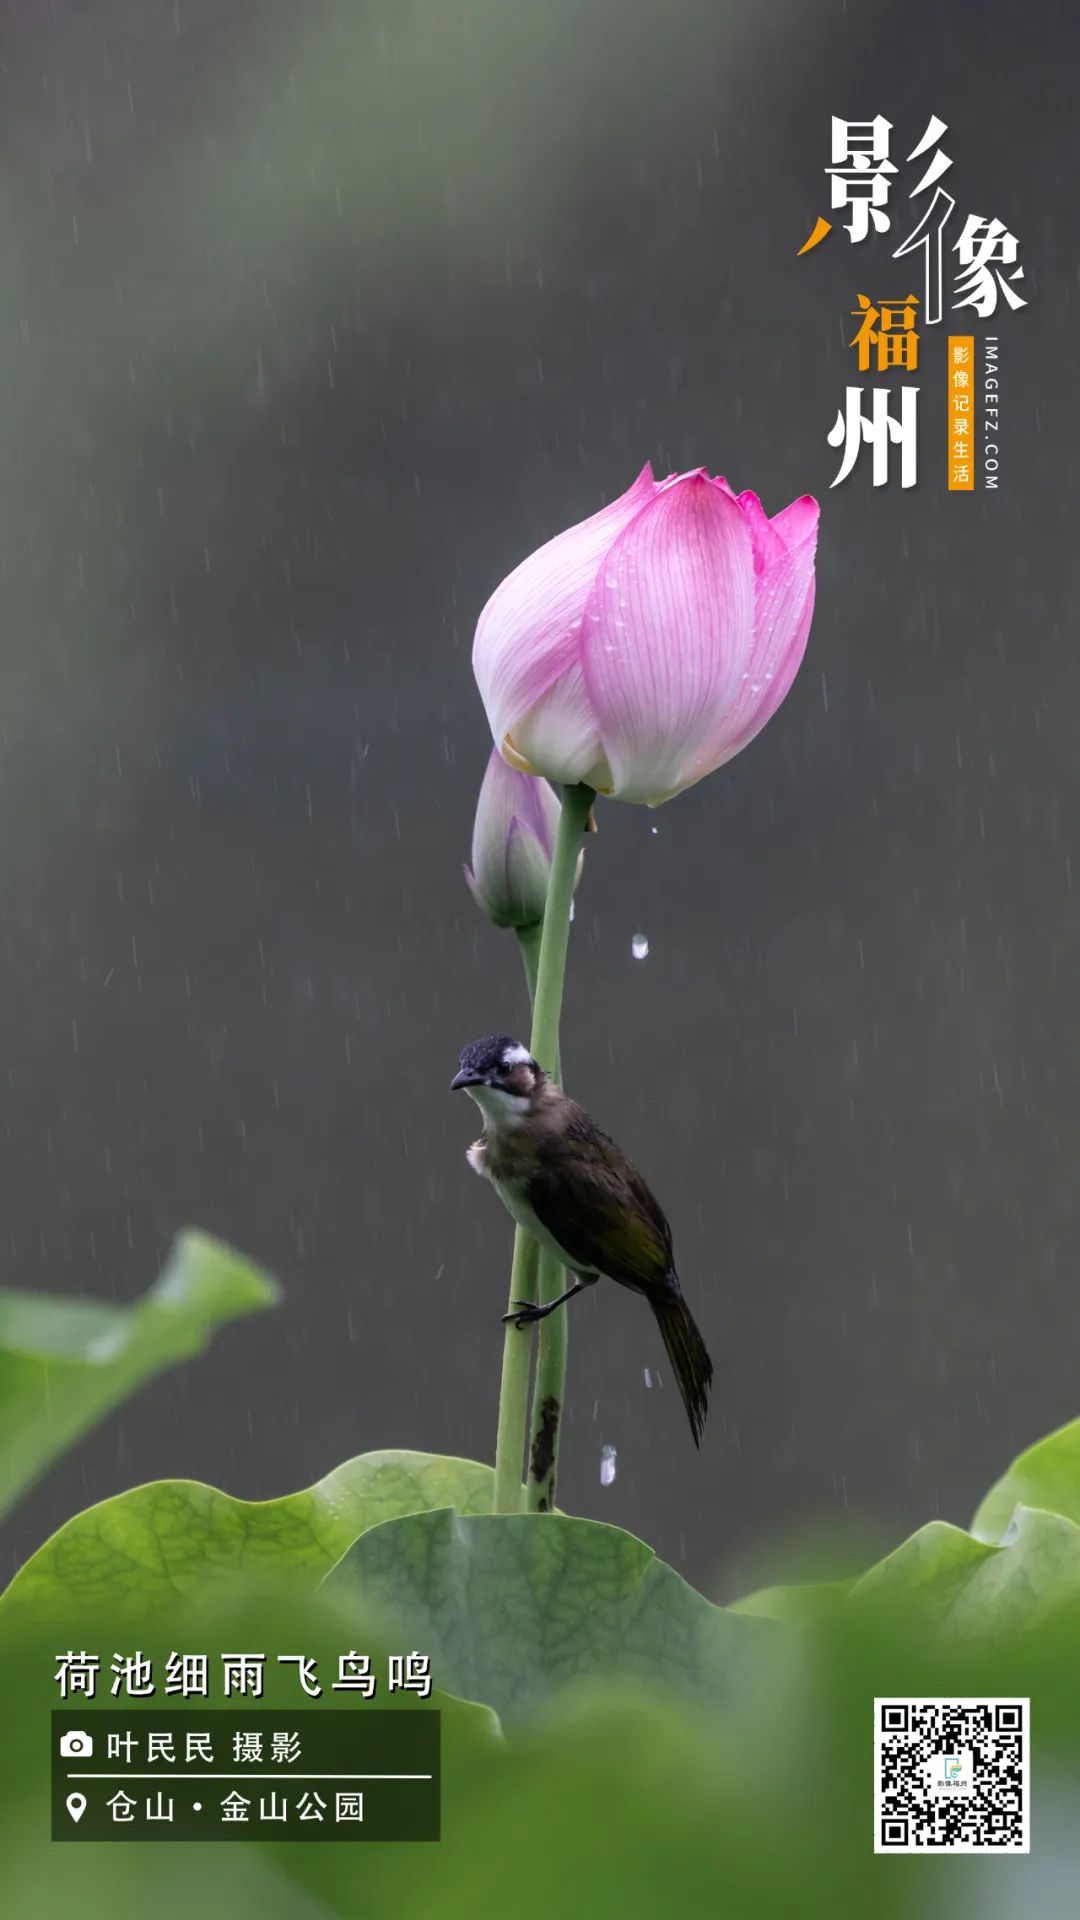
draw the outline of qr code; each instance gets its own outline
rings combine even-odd
[[[986,1851],[1029,1853],[1029,1699],[900,1699],[876,1698],[875,1703],[874,1849],[876,1853],[917,1853],[937,1850],[969,1855]]]

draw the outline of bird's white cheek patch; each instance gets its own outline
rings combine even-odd
[[[467,1090],[484,1115],[485,1121],[491,1126],[497,1128],[518,1124],[529,1113],[530,1102],[527,1097],[510,1093],[502,1089],[483,1086]]]
[[[509,1069],[516,1065],[530,1062],[532,1057],[527,1048],[519,1043],[505,1050],[502,1059],[503,1069]]]

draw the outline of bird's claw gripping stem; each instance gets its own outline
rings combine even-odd
[[[513,1301],[513,1310],[502,1316],[504,1322],[512,1322],[519,1330],[544,1317],[550,1310],[550,1306],[523,1301]]]
[[[588,1273],[575,1279],[574,1284],[554,1299],[538,1304],[522,1301],[513,1301],[513,1310],[502,1317],[504,1322],[512,1321],[518,1329],[541,1319],[594,1283],[597,1276],[593,1273]]]

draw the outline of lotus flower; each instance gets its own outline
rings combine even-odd
[[[812,615],[818,505],[805,495],[770,520],[754,492],[735,495],[727,482],[701,469],[656,482],[648,464],[627,492],[600,512],[559,535],[525,559],[496,589],[479,617],[473,653],[474,670],[497,749],[513,768],[562,783],[584,782],[611,797],[656,806],[703,778],[745,747],[783,702],[804,654]]]
[[[497,927],[522,928],[542,922],[561,803],[546,781],[515,770],[493,749],[482,783],[475,818],[472,846],[472,869],[464,867],[465,878],[476,902]],[[577,869],[580,878],[583,854]]]

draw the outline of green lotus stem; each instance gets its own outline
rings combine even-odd
[[[520,1512],[522,1501],[522,1445],[527,1406],[533,1328],[517,1330],[511,1321],[506,1325],[500,1391],[493,1509],[495,1513]],[[531,1234],[518,1225],[515,1232],[511,1273],[509,1306],[516,1299],[536,1299],[540,1248]]]
[[[542,927],[521,930],[519,939],[533,999],[531,1050],[540,1067],[557,1078],[559,1069],[559,1029],[574,884],[581,843],[595,795],[593,789],[580,784],[564,788]],[[493,1508],[494,1512],[520,1511],[523,1444],[526,1427],[528,1378],[532,1339],[509,1322],[506,1328],[500,1396]],[[558,1435],[565,1392],[566,1314],[555,1314],[542,1321],[537,1383],[545,1435],[537,1461],[546,1469],[539,1484],[553,1495]],[[516,1230],[509,1299],[553,1299],[559,1290],[559,1267],[552,1256],[542,1256],[531,1236],[520,1228]],[[533,1505],[532,1451],[530,1447],[529,1505]],[[562,1322],[551,1339],[552,1320]]]
[[[535,1007],[535,1000],[543,925],[543,921],[516,929],[526,977],[531,1007]]]
[[[528,1511],[548,1512],[554,1509],[558,1446],[564,1405],[568,1339],[568,1317],[565,1308],[548,1315],[539,1325],[539,1345],[532,1406],[525,1503]],[[565,1290],[564,1270],[551,1253],[539,1249],[537,1298],[541,1301],[553,1299]]]
[[[568,1315],[557,1311],[538,1324],[538,1356],[533,1395],[525,1496],[526,1510],[541,1512],[552,1511],[555,1503],[555,1481],[560,1420],[558,1410],[563,1404],[568,1346]],[[537,1246],[529,1237],[537,1258],[528,1277],[537,1290],[533,1292],[529,1286],[517,1298],[553,1299],[565,1289],[564,1271],[553,1255]],[[531,1003],[535,1003],[540,926],[518,930]],[[561,1048],[556,1053],[555,1077],[561,1086]]]
[[[505,1333],[499,1404],[493,1512],[519,1512],[522,1498],[521,1463],[523,1434],[533,1340],[508,1323]],[[515,1231],[508,1308],[515,1299],[536,1299],[540,1248],[532,1235],[519,1225]],[[516,929],[530,997],[534,1002],[542,931],[542,922]]]

